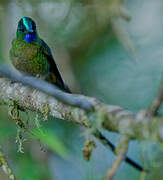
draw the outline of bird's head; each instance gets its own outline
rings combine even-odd
[[[33,42],[35,39],[36,41],[37,35],[36,23],[30,18],[28,17],[23,17],[19,20],[17,28],[17,37],[23,39],[28,43]]]

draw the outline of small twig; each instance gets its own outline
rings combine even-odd
[[[162,77],[159,90],[156,97],[154,98],[151,104],[146,111],[146,112],[148,116],[152,116],[156,115],[163,101],[163,77]]]
[[[6,66],[1,63],[0,64],[0,73],[4,76],[14,81],[20,82],[24,84],[39,90],[53,96],[57,99],[63,102],[64,103],[74,106],[79,107],[88,111],[92,111],[93,109],[93,105],[89,102],[86,100],[80,98],[68,93],[66,93],[61,90],[56,86],[40,79],[25,75],[16,73],[10,69]]]
[[[4,173],[8,176],[9,180],[16,180],[15,176],[14,175],[7,162],[4,155],[1,150],[0,148],[0,167],[3,169]]]
[[[103,135],[100,131],[96,130],[93,134],[98,140],[99,138],[99,140],[102,144],[110,149],[111,149],[111,150],[115,155],[116,153],[116,148],[114,144],[113,144],[107,139]],[[125,162],[127,163],[138,170],[138,171],[149,172],[147,169],[145,169],[140,165],[131,159],[127,156],[125,158]]]
[[[125,135],[126,136],[122,136],[119,143],[120,148],[119,146],[119,151],[117,156],[111,167],[111,169],[110,167],[106,175],[105,180],[112,180],[120,165],[125,158],[128,148],[128,144],[130,139],[129,137]]]
[[[131,16],[128,11],[125,7],[121,6],[119,10],[119,15],[124,19],[127,21],[130,21],[131,20]]]

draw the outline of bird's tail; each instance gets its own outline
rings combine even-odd
[[[64,82],[63,79],[58,79],[58,77],[52,72],[50,73],[49,74],[45,79],[47,81],[50,83],[51,83],[57,86],[58,88],[67,93],[72,93],[68,87]]]

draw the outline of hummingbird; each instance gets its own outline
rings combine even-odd
[[[12,46],[9,52],[9,56],[11,61],[13,65],[17,70],[26,74],[41,78],[55,85],[65,92],[70,93],[70,91],[68,87],[65,83],[55,62],[51,51],[49,47],[39,36],[37,30],[36,23],[29,17],[22,17],[19,21],[17,27],[16,36],[13,40],[12,42]]]

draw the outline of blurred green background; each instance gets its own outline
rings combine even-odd
[[[15,36],[18,21],[23,16],[28,16],[35,20],[40,37],[50,46],[58,66],[64,77],[65,81],[73,92],[95,97],[106,103],[120,106],[136,112],[146,108],[156,94],[159,86],[163,70],[163,0],[77,0],[39,0],[35,1],[29,0],[0,0],[0,60],[9,64],[8,53],[12,40]],[[77,125],[50,118],[46,121],[42,122],[43,116],[30,112],[21,113],[21,119],[28,125],[29,130],[23,134],[23,138],[27,140],[23,144],[23,149],[24,153],[17,152],[19,145],[15,143],[18,129],[8,113],[8,108],[4,107],[0,107],[0,146],[6,154],[8,162],[17,178],[21,180],[62,180],[66,179],[71,180],[99,180],[103,178],[115,157],[111,152],[97,141],[97,147],[93,152],[90,162],[84,162],[82,154],[82,149],[84,146],[85,136],[85,130]],[[128,155],[138,162],[146,167],[150,168],[151,172],[145,179],[151,179],[163,180],[163,153],[160,145],[155,142],[139,142],[135,140],[130,143]],[[125,163],[123,163],[115,176],[115,180],[131,180],[144,179],[139,172]],[[119,138],[118,134],[114,133],[102,132],[116,144]],[[7,179],[2,170],[0,170],[0,179],[5,180]],[[40,128],[36,127],[40,124]]]

